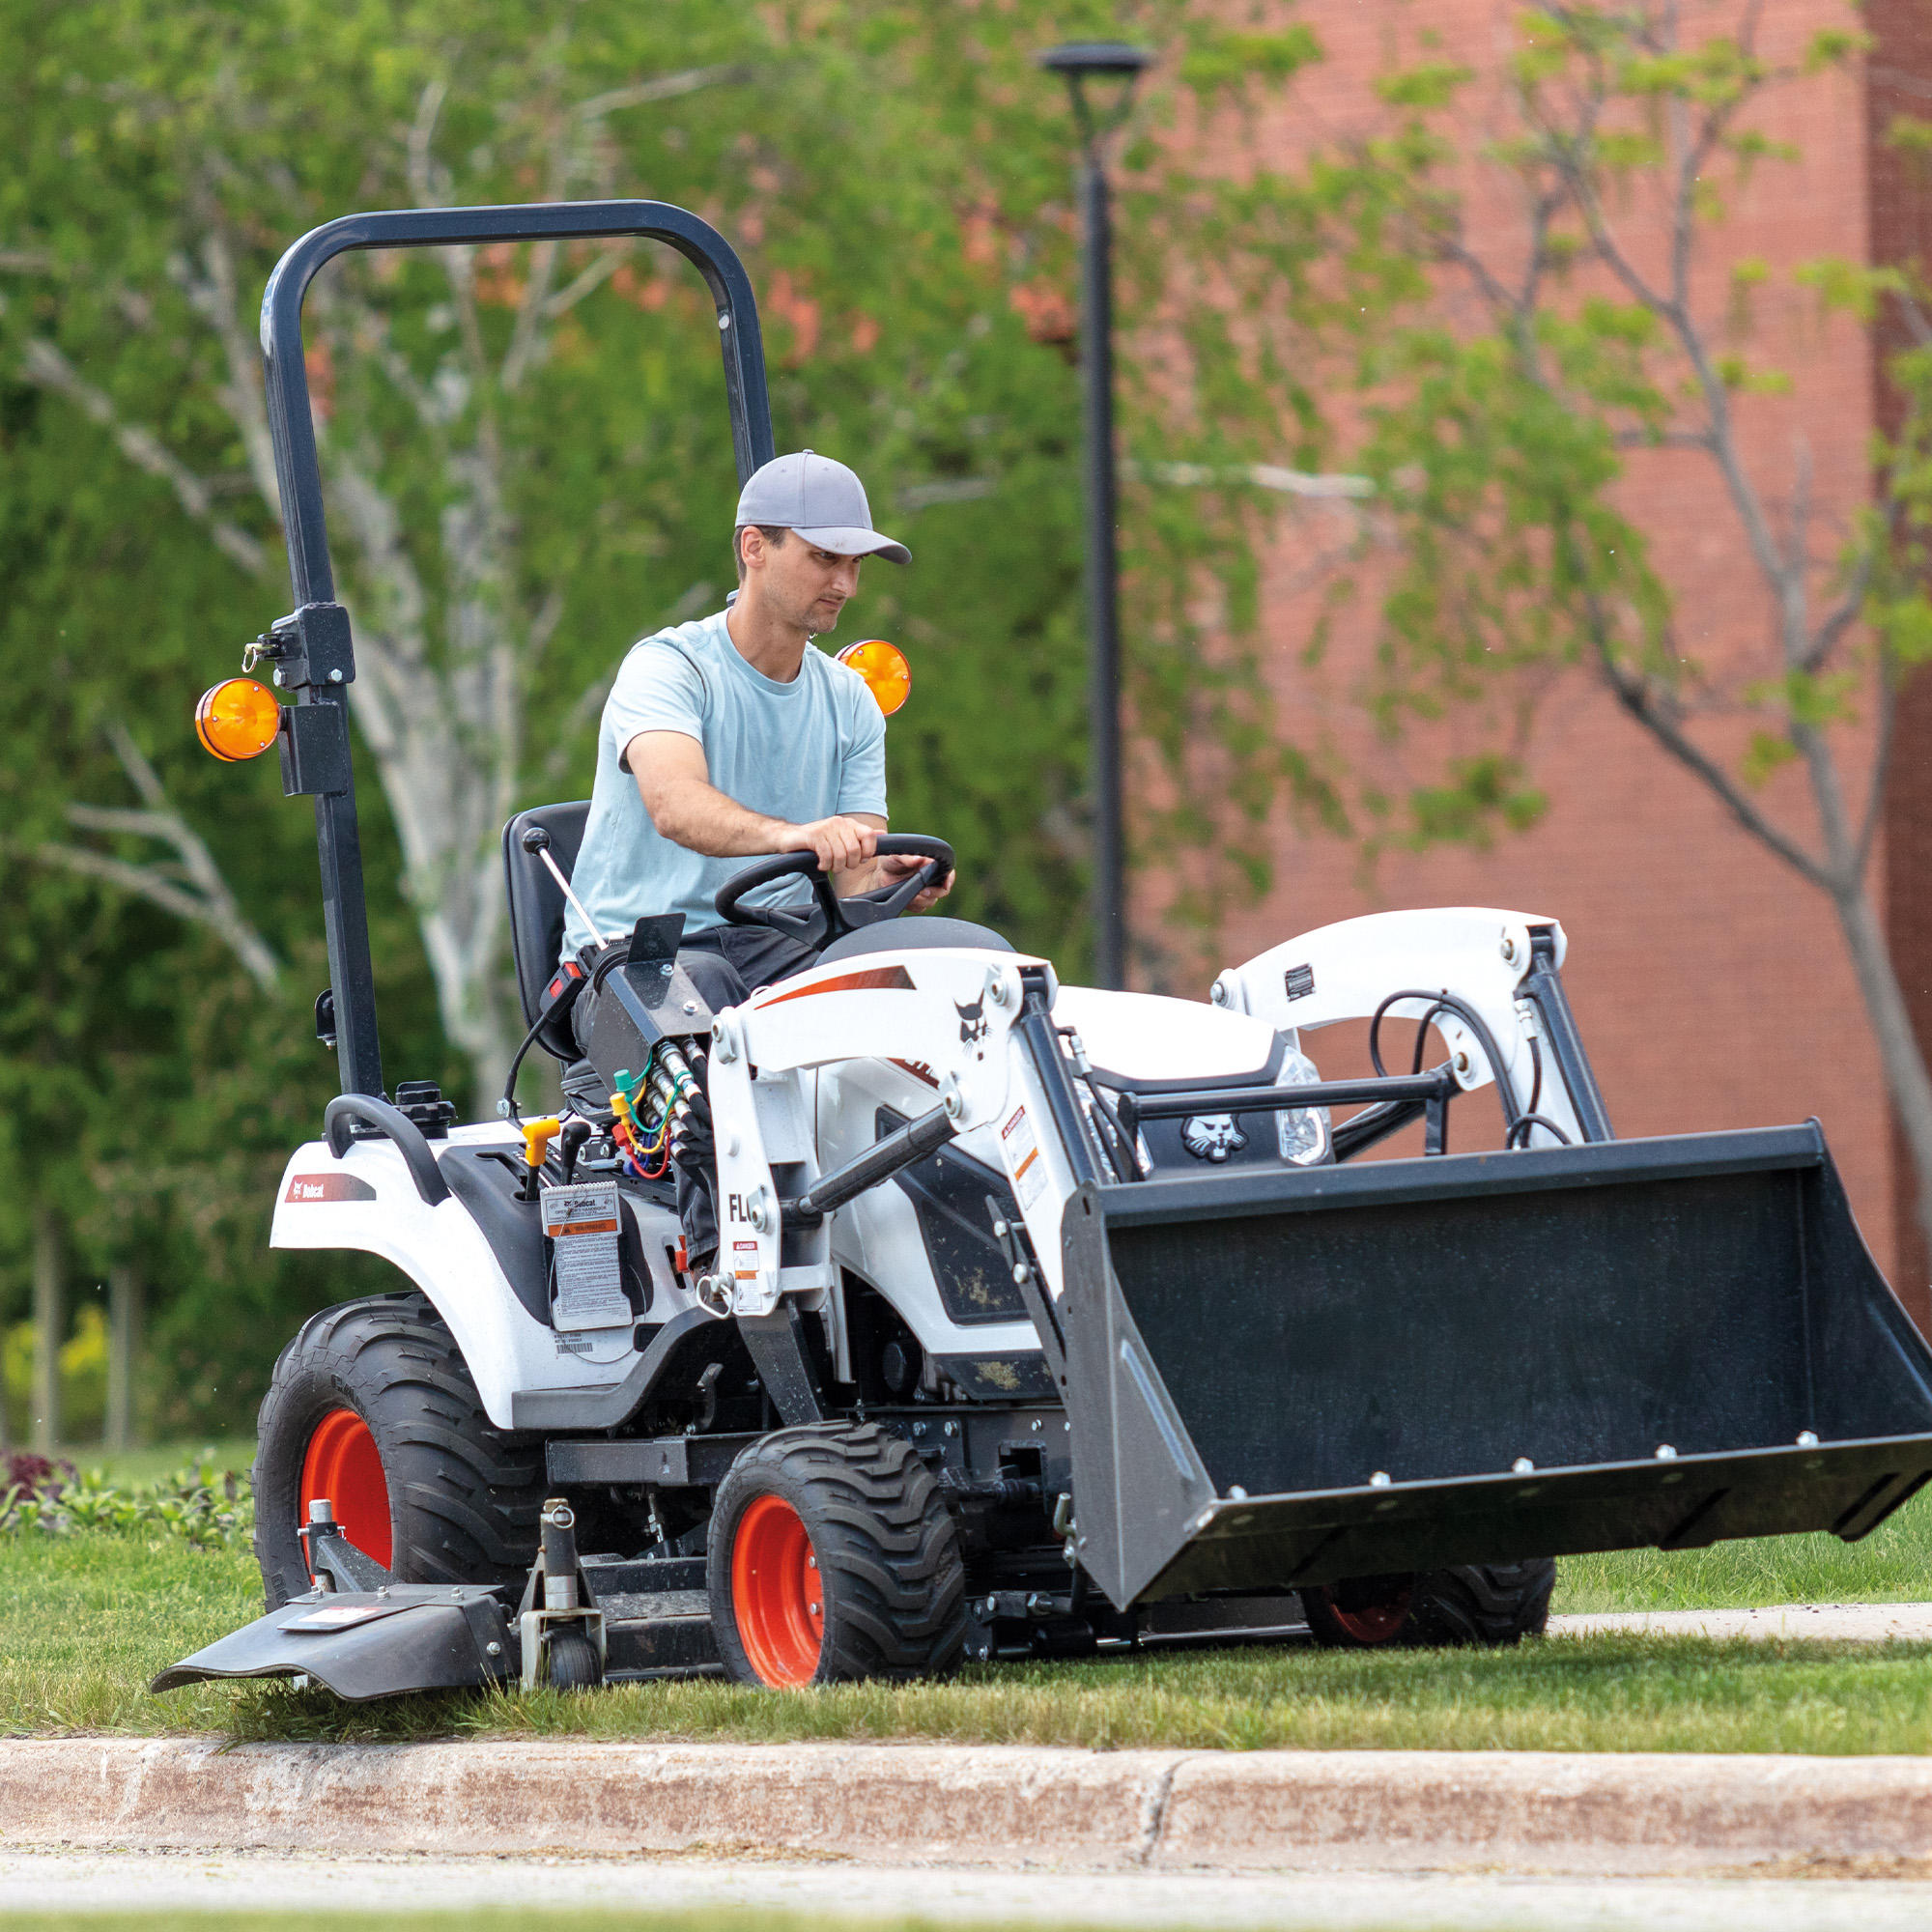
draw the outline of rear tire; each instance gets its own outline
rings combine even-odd
[[[1545,1631],[1556,1572],[1552,1559],[1532,1559],[1513,1564],[1459,1566],[1419,1575],[1361,1578],[1301,1591],[1304,1612],[1316,1643],[1330,1648],[1422,1647],[1506,1647]]]
[[[1545,1558],[1509,1564],[1461,1566],[1426,1574],[1421,1580],[1405,1641],[1413,1645],[1506,1647],[1545,1633],[1556,1574],[1555,1561]]]
[[[522,1577],[535,1556],[545,1485],[540,1442],[497,1431],[490,1423],[459,1348],[426,1297],[411,1291],[339,1305],[311,1318],[282,1353],[261,1409],[254,1484],[257,1516],[254,1544],[270,1609],[311,1587],[296,1530],[304,1517],[304,1486],[319,1494],[342,1486],[355,1500],[335,1510],[350,1542],[385,1564],[400,1581],[437,1583],[494,1582]]]
[[[744,1451],[718,1491],[708,1535],[708,1583],[714,1632],[727,1675],[737,1682],[778,1689],[871,1678],[901,1680],[951,1674],[963,1659],[966,1634],[964,1575],[955,1529],[932,1476],[909,1445],[875,1426],[816,1425],[778,1431]]]

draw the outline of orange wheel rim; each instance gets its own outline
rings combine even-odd
[[[385,1568],[391,1567],[393,1542],[386,1479],[375,1438],[364,1419],[349,1408],[337,1408],[325,1415],[310,1437],[301,1473],[298,1521],[307,1523],[311,1502],[327,1498],[349,1543]]]
[[[823,1645],[824,1593],[815,1552],[798,1512],[781,1497],[767,1493],[754,1499],[738,1520],[731,1555],[732,1606],[740,1640],[753,1672],[766,1684],[781,1688],[809,1685],[817,1670]]]
[[[1336,1590],[1327,1591],[1328,1607],[1337,1625],[1358,1644],[1375,1645],[1389,1642],[1401,1633],[1408,1619],[1413,1594],[1413,1583],[1406,1581],[1378,1600],[1351,1591],[1351,1601],[1345,1605]]]

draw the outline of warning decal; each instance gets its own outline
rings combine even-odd
[[[615,1181],[542,1188],[542,1220],[545,1235],[551,1238],[554,1263],[554,1324],[558,1331],[581,1331],[628,1325],[633,1314],[623,1287],[620,1257],[621,1209]]]
[[[1021,1106],[1015,1110],[1001,1129],[1003,1154],[1022,1210],[1029,1208],[1045,1186],[1045,1165],[1040,1161],[1037,1139],[1025,1108]]]

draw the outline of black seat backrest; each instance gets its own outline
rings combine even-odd
[[[566,901],[540,856],[523,849],[523,836],[531,826],[540,826],[550,835],[550,852],[566,879],[574,872],[589,812],[589,800],[534,807],[516,815],[504,828],[503,847],[513,955],[526,1026],[534,1024],[544,990],[554,973],[561,952]]]

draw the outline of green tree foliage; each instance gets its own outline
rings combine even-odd
[[[315,0],[83,0],[58,9],[0,0],[9,166],[0,179],[0,638],[8,668],[0,1146],[20,1184],[0,1202],[0,1314],[23,1295],[30,1204],[56,1206],[85,1285],[121,1253],[139,1253],[157,1307],[158,1389],[180,1421],[243,1420],[295,1310],[362,1289],[355,1268],[265,1252],[266,1212],[282,1157],[314,1128],[334,1069],[307,1037],[307,1002],[324,979],[308,810],[280,800],[272,764],[216,768],[191,748],[188,711],[287,598],[253,343],[255,300],[276,255],[306,227],[358,207],[643,194],[696,208],[743,246],[762,301],[779,440],[849,457],[917,566],[868,571],[860,621],[908,646],[917,688],[889,735],[895,822],[945,832],[962,856],[959,906],[1079,971],[1084,955],[1084,764],[1069,127],[1058,87],[1030,57],[1061,38],[1132,30],[1172,56],[1148,92],[1122,204],[1130,677],[1149,759],[1143,848],[1179,853],[1183,919],[1265,880],[1256,833],[1284,770],[1314,797],[1307,766],[1283,756],[1254,665],[1255,541],[1278,497],[1256,474],[1311,456],[1313,412],[1275,332],[1258,349],[1208,294],[1227,240],[1159,129],[1180,110],[1281,80],[1317,52],[1305,30],[1222,37],[1177,0],[967,8],[926,0],[746,8],[718,1],[318,5]],[[339,585],[358,629],[355,721],[386,1068],[488,1094],[516,1031],[494,843],[509,810],[587,788],[601,693],[636,636],[722,600],[734,490],[711,306],[683,264],[619,244],[344,258],[311,292],[308,339]]]

